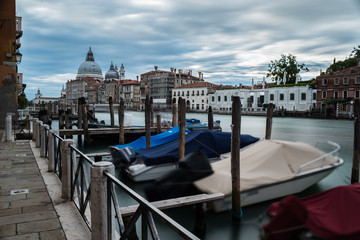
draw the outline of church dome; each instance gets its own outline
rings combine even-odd
[[[111,61],[110,69],[106,72],[105,77],[105,79],[119,79],[119,74],[118,72],[114,67],[113,63]]]
[[[78,69],[77,77],[75,78],[93,77],[93,78],[102,79],[102,72],[100,67],[94,60],[93,52],[92,51],[90,46],[88,53],[87,54],[86,61],[81,64]]]

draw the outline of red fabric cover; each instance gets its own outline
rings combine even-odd
[[[308,217],[304,222],[305,226],[311,231],[322,238],[328,240],[347,240],[360,239],[360,183],[355,183],[355,184],[344,186],[340,186],[317,194],[300,199],[300,201],[306,209]],[[288,213],[283,210],[286,198],[279,203],[272,204],[268,210],[268,214],[275,216],[268,224],[263,226],[263,228],[271,223],[273,219],[282,218],[285,223],[290,222]],[[291,239],[289,238],[281,238],[284,239]]]

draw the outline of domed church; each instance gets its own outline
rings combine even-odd
[[[78,72],[76,77],[77,79],[90,77],[95,79],[98,80],[103,80],[102,71],[99,65],[95,62],[93,53],[91,49],[91,47],[89,47],[89,50],[86,57],[86,61],[81,64],[78,69]]]

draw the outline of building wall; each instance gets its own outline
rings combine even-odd
[[[6,115],[10,113],[15,116],[17,111],[17,68],[15,56],[16,50],[16,4],[15,0],[2,0],[0,3],[0,72],[0,128],[4,128]]]

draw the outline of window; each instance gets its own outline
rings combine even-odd
[[[323,86],[327,86],[328,82],[328,79],[323,79],[322,84]]]
[[[274,99],[274,94],[270,94],[270,100],[273,101]]]
[[[339,92],[338,91],[334,91],[334,99],[339,99]]]
[[[199,96],[199,91],[197,89],[197,94],[195,95]]]
[[[215,97],[213,95],[212,97],[212,102],[216,101],[215,100]]]
[[[344,90],[343,93],[343,98],[346,99],[348,98],[348,91]]]
[[[302,101],[306,100],[306,93],[301,93],[301,100],[304,100]]]
[[[176,96],[176,92],[174,92],[174,96]]]
[[[355,93],[355,97],[356,99],[360,98],[360,90],[356,90]]]
[[[188,90],[186,96],[189,96],[189,92]]]
[[[204,91],[203,89],[201,95],[204,96]]]
[[[316,93],[313,93],[313,100],[316,100]]]
[[[204,104],[202,104],[202,110],[204,110]]]
[[[334,81],[334,85],[339,85],[340,81],[340,79],[339,78],[335,78]]]
[[[182,91],[182,96],[184,96],[184,91]]]
[[[192,92],[192,96],[196,95],[194,93],[194,89]]]
[[[360,84],[360,77],[355,77],[355,84]]]
[[[180,91],[179,91],[177,96],[180,96]]]
[[[294,93],[290,93],[290,100],[294,100],[295,98],[295,94]]]
[[[322,94],[322,99],[326,99],[327,95],[325,91],[323,91]]]
[[[344,77],[343,80],[343,85],[348,85],[348,81],[349,81],[348,77]]]
[[[284,100],[284,94],[280,94],[279,96],[279,100]]]
[[[226,103],[227,100],[227,96],[224,96],[224,100]]]
[[[222,101],[221,100],[221,96],[218,96],[218,102]]]

